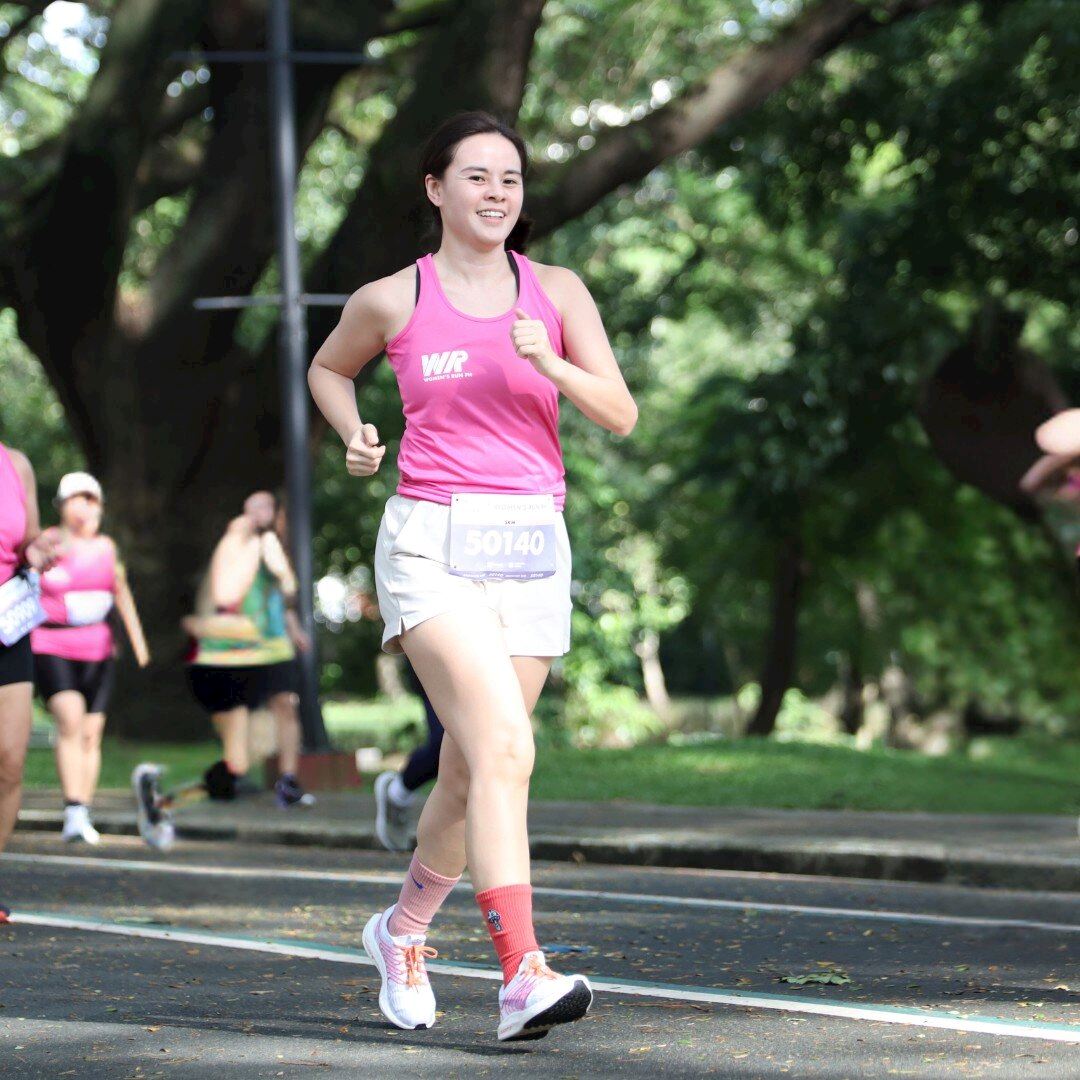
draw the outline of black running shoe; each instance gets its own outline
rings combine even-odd
[[[275,783],[275,799],[278,806],[283,809],[299,806],[309,806],[314,805],[316,801],[314,796],[303,789],[293,774],[282,774]]]

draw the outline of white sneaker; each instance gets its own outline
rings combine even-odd
[[[161,768],[153,764],[143,763],[134,768],[131,781],[136,803],[138,829],[141,836],[148,845],[157,850],[168,851],[175,842],[175,826],[170,812],[163,807],[160,788]]]
[[[436,1002],[426,971],[425,961],[437,956],[436,950],[426,946],[424,935],[391,935],[387,927],[388,920],[394,909],[393,905],[384,912],[372,916],[363,931],[363,944],[366,953],[376,964],[382,979],[379,1000],[380,1011],[392,1023],[402,1029],[431,1028],[435,1022]]]
[[[500,1016],[498,1039],[504,1041],[537,1039],[545,1036],[551,1027],[577,1020],[585,1016],[592,1004],[593,994],[588,980],[582,975],[566,976],[555,973],[547,965],[542,951],[531,951],[522,958],[517,973],[499,992]]]
[[[409,825],[409,808],[394,801],[391,795],[390,789],[399,774],[395,771],[383,771],[376,779],[373,786],[376,803],[376,837],[382,846],[391,852],[406,852],[412,849]]]
[[[100,835],[91,822],[88,808],[82,804],[76,804],[65,807],[64,820],[62,828],[62,839],[66,842],[75,842],[80,841],[92,845],[100,844]]]

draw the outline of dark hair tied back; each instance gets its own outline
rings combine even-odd
[[[457,114],[447,119],[434,131],[423,148],[419,164],[419,174],[422,185],[429,174],[441,179],[452,161],[458,145],[467,138],[477,134],[496,133],[510,141],[518,152],[521,162],[523,180],[528,170],[527,150],[523,139],[516,130],[493,115],[483,111],[470,111]],[[533,222],[523,212],[505,241],[505,248],[523,253]],[[429,202],[428,206],[432,214],[433,224],[429,234],[436,246],[441,238],[442,224],[439,208]]]

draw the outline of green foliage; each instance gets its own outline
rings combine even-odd
[[[555,695],[541,706],[551,742],[594,745],[648,741],[662,731],[641,696],[640,654],[657,635],[673,691],[701,695],[744,688],[759,678],[777,551],[791,535],[802,538],[806,571],[796,683],[779,718],[780,735],[803,738],[820,728],[813,701],[852,663],[871,681],[890,663],[904,667],[929,706],[959,706],[975,698],[985,707],[1058,729],[1080,717],[1077,600],[1071,570],[1047,535],[954,481],[934,455],[915,417],[925,380],[989,299],[1024,317],[1023,343],[1078,394],[1077,245],[1080,5],[1062,0],[946,3],[841,48],[750,116],[621,190],[535,248],[534,258],[575,268],[591,288],[642,413],[630,440],[613,438],[566,406],[562,423],[568,478],[567,519],[575,550],[574,650],[555,670]],[[545,9],[521,116],[542,185],[546,166],[584,155],[605,130],[640,118],[679,94],[725,56],[776,33],[804,5],[734,0],[550,0]],[[371,694],[380,627],[362,614],[382,505],[393,491],[402,420],[393,373],[382,363],[361,390],[361,411],[389,445],[384,473],[363,483],[346,476],[339,439],[327,433],[316,463],[316,573],[334,578],[351,600],[324,634],[324,689]],[[413,35],[378,44],[381,67],[349,76],[336,90],[329,124],[310,145],[298,183],[298,227],[308,265],[325,246],[370,164],[370,149],[410,85]],[[16,35],[3,50],[9,76],[0,94],[0,151],[9,158],[59,135],[88,82],[106,20],[94,14],[72,28],[82,53]],[[20,345],[9,313],[0,317],[0,436],[32,453],[45,491],[77,459],[46,381]],[[124,261],[123,298],[134,309],[163,248],[185,225],[188,195],[159,198],[136,219]],[[253,349],[274,329],[272,310],[247,312],[237,333]],[[205,77],[197,68],[176,77],[175,96],[197,92]],[[197,147],[211,118],[196,115],[180,136]],[[12,23],[23,9],[3,4],[0,19]],[[277,287],[272,265],[257,290]]]
[[[26,453],[34,465],[43,520],[50,520],[50,501],[61,476],[66,472],[85,467],[80,453],[73,444],[61,404],[38,363],[18,338],[13,311],[0,311],[0,423],[0,440]]]

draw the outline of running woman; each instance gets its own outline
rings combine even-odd
[[[114,677],[114,639],[109,617],[115,604],[140,667],[145,668],[151,660],[136,607],[114,540],[100,533],[103,504],[101,484],[87,472],[74,472],[62,476],[54,502],[60,513],[60,535],[65,554],[41,578],[41,601],[48,620],[31,633],[36,688],[56,723],[55,758],[64,801],[63,840],[99,844],[100,837],[92,822],[91,809],[101,767],[101,744]]]
[[[37,600],[36,590],[25,576],[25,570],[45,571],[56,561],[59,551],[55,529],[41,535],[34,471],[25,455],[0,443],[0,853],[14,828],[19,806],[23,771],[31,726],[33,663],[29,633],[45,616]],[[7,921],[11,911],[0,902],[0,923]]]
[[[439,235],[436,253],[356,291],[310,367],[309,382],[315,402],[346,445],[345,463],[351,475],[373,476],[386,454],[375,427],[359,418],[352,379],[384,349],[398,380],[406,422],[398,456],[399,486],[387,503],[377,539],[375,569],[386,651],[405,652],[445,727],[438,778],[417,825],[417,847],[397,903],[369,919],[363,944],[381,972],[380,1009],[399,1028],[431,1027],[436,1004],[425,969],[427,931],[433,916],[468,866],[478,906],[503,969],[498,1039],[530,1039],[586,1014],[593,996],[587,978],[557,974],[548,967],[534,932],[526,812],[534,749],[530,717],[554,658],[567,653],[570,639],[570,548],[563,520],[564,470],[557,428],[560,392],[597,424],[621,436],[631,433],[637,413],[588,290],[570,270],[533,263],[519,252],[528,226],[521,218],[527,153],[519,133],[485,113],[454,116],[434,133],[423,152],[420,171]]]

